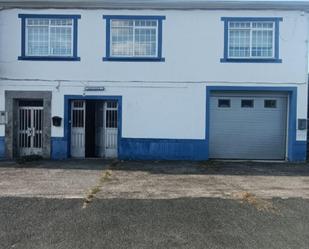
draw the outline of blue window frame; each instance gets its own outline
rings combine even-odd
[[[120,15],[104,15],[103,18],[106,22],[106,54],[102,61],[162,61],[166,60],[162,56],[162,20],[165,20],[165,16],[140,16],[132,15],[128,16]]]
[[[77,54],[77,42],[78,20],[82,16],[78,15],[61,15],[39,14],[19,14],[19,18],[21,18],[21,56],[18,57],[19,60],[44,60],[67,61],[79,61],[80,59]]]
[[[279,23],[284,20],[279,17],[222,17],[221,19],[224,23],[224,55],[220,62],[257,63],[281,63],[282,61],[279,57]]]

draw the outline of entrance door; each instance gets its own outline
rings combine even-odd
[[[118,103],[114,101],[73,100],[71,104],[71,157],[79,158],[92,157],[92,156],[110,158],[116,158],[118,155],[117,151],[118,129]],[[95,108],[87,108],[91,106]]]
[[[85,156],[85,112],[86,102],[82,100],[73,100],[71,104],[71,156],[73,157],[80,158],[84,158]]]
[[[42,132],[43,122],[43,104],[42,101],[31,101],[34,102],[42,103],[42,106],[26,106],[32,102],[27,103],[26,101],[21,101],[19,105],[18,116],[18,150],[20,156],[37,155],[42,155],[42,148],[43,140]]]
[[[105,157],[108,158],[116,158],[117,156],[117,150],[118,130],[118,103],[115,101],[108,101],[104,103],[105,109],[104,113],[105,127],[104,135],[105,153]]]

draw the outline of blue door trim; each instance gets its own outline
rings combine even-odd
[[[94,96],[72,95],[65,95],[64,98],[64,135],[63,139],[66,143],[66,158],[70,157],[70,153],[71,139],[70,135],[71,133],[70,118],[71,120],[71,106],[70,104],[72,100],[100,100],[104,101],[109,100],[114,100],[118,102],[118,145],[120,144],[120,140],[122,136],[122,96]],[[118,155],[119,153],[119,145],[118,147]]]
[[[0,160],[5,158],[6,157],[5,152],[5,138],[4,136],[0,136]]]
[[[304,147],[303,149],[305,143],[301,141],[296,141],[296,137],[297,103],[297,87],[253,87],[247,86],[249,87],[229,86],[207,86],[206,89],[206,140],[209,140],[209,136],[210,130],[209,132],[210,120],[210,105],[209,107],[210,99],[210,95],[212,91],[242,91],[246,92],[251,91],[274,92],[286,92],[289,97],[289,105],[288,126],[287,137],[288,141],[287,152],[287,160],[292,161],[304,161],[306,158],[306,153],[304,153]]]

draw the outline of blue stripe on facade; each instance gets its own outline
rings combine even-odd
[[[4,136],[0,136],[0,159],[4,159],[6,157],[5,152],[5,138]]]
[[[128,138],[122,138],[119,148],[119,159],[124,159],[128,160],[132,159],[143,160],[191,160],[200,161],[208,159],[208,144],[207,140],[177,139],[150,139]]]
[[[306,161],[307,157],[307,141],[294,141],[292,146],[291,153],[290,161],[302,162]]]
[[[221,17],[221,21],[225,22],[224,23],[224,47],[223,58],[219,60],[222,63],[282,63],[282,59],[279,58],[279,45],[280,47],[279,38],[279,34],[280,24],[283,20],[283,18],[281,17]],[[275,35],[274,54],[274,58],[267,59],[263,58],[259,59],[260,58],[229,58],[228,53],[228,42],[229,38],[228,29],[228,23],[232,21],[249,21],[247,22],[254,21],[267,21],[274,22],[275,26]]]
[[[109,61],[130,62],[164,62],[166,58],[162,58],[162,20],[166,20],[165,16],[151,16],[129,15],[103,15],[103,19],[105,19],[106,23],[106,46],[105,57],[103,57],[103,61]],[[157,57],[115,57],[111,56],[110,51],[110,47],[111,41],[110,43],[111,35],[110,37],[111,21],[112,19],[133,20],[157,20],[158,22],[158,53]]]
[[[56,160],[62,160],[68,158],[67,155],[67,150],[68,144],[67,140],[66,140],[62,137],[51,137],[51,159]]]
[[[18,60],[44,61],[80,61],[80,57],[78,57],[78,21],[81,17],[81,15],[67,15],[41,14],[19,14],[18,17],[21,18],[21,56],[18,57]],[[72,19],[73,21],[73,56],[27,56],[26,53],[26,19],[29,18],[47,18],[68,19]]]

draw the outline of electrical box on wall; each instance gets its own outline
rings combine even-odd
[[[7,112],[5,111],[0,111],[0,124],[3,124],[1,125],[6,124],[7,124]]]
[[[306,130],[307,128],[307,119],[298,119],[298,130]]]

